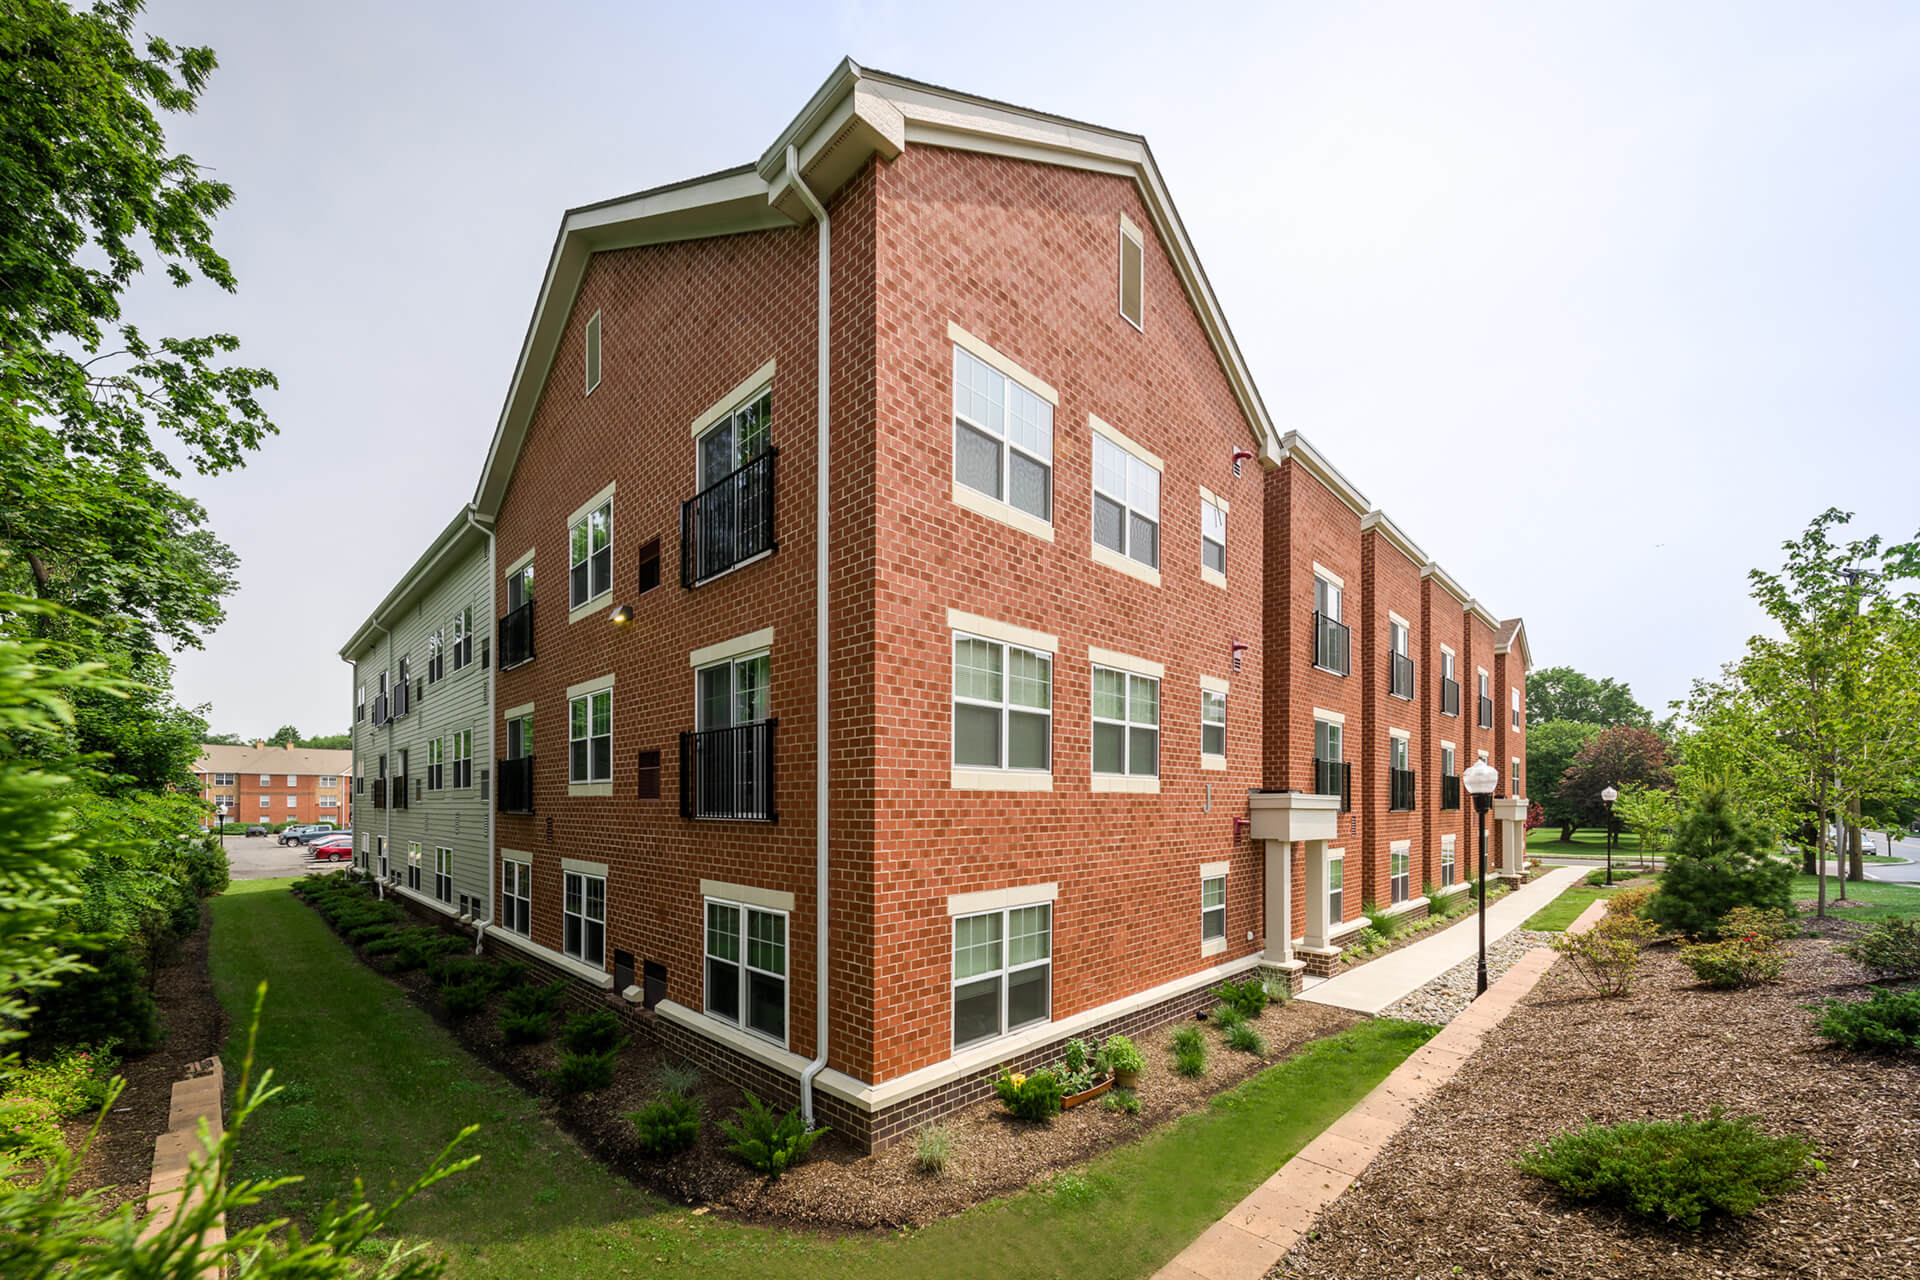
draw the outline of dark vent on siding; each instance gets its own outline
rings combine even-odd
[[[639,752],[637,757],[638,799],[659,799],[661,795],[661,752],[657,750]]]
[[[638,591],[643,594],[657,587],[660,582],[660,540],[656,537],[642,547],[639,559],[638,582]]]
[[[490,799],[490,770],[483,767],[480,771],[479,777],[480,799],[484,801]]]

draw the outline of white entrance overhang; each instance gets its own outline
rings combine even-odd
[[[1340,796],[1285,792],[1252,792],[1249,798],[1250,834],[1253,839],[1288,842],[1323,841],[1338,838]]]

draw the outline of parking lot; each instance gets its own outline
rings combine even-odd
[[[229,835],[222,840],[227,853],[231,876],[235,879],[279,878],[303,875],[318,865],[334,868],[344,867],[345,863],[316,864],[306,848],[297,846],[280,847],[276,837]]]

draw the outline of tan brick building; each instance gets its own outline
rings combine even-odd
[[[801,1101],[844,1134],[877,1143],[980,1095],[999,1064],[1044,1061],[1070,1036],[1143,1029],[1189,1013],[1223,978],[1330,968],[1368,901],[1420,912],[1441,868],[1435,835],[1472,830],[1431,779],[1440,735],[1473,756],[1466,715],[1439,717],[1439,642],[1496,680],[1522,679],[1525,640],[1488,616],[1313,447],[1269,418],[1143,139],[867,71],[846,62],[754,164],[567,213],[467,520],[492,538],[494,860],[479,923],[488,945],[581,979],[650,1033],[760,1092]],[[1524,746],[1482,730],[1489,751]]]
[[[332,822],[343,828],[351,826],[351,782],[353,755],[352,751],[283,747],[257,742],[250,744],[204,744],[195,768],[201,797],[212,806],[226,804],[229,822],[272,824]],[[217,820],[210,811],[206,821],[210,826]]]

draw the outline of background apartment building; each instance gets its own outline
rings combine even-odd
[[[332,822],[346,828],[352,821],[351,781],[353,753],[349,751],[274,746],[259,742],[248,744],[204,744],[195,771],[201,797],[211,806],[204,822],[210,826],[218,821],[212,809],[225,805],[227,822],[268,824]]]
[[[345,651],[360,689],[415,701],[354,738],[363,773],[418,772],[419,656],[435,625],[470,602],[494,620],[495,839],[472,909],[490,945],[574,977],[707,1066],[773,1097],[795,1097],[855,1140],[881,1141],[980,1095],[999,1064],[1048,1060],[1066,1036],[1146,1028],[1190,1012],[1223,977],[1328,964],[1366,901],[1411,901],[1440,862],[1427,833],[1441,818],[1439,787],[1418,788],[1440,667],[1405,673],[1431,642],[1430,562],[1303,440],[1270,422],[1142,139],[864,71],[845,63],[756,164],[568,213],[474,501]],[[446,595],[440,562],[496,566]],[[394,857],[392,806],[360,829]],[[1471,661],[1465,597],[1445,631]]]

